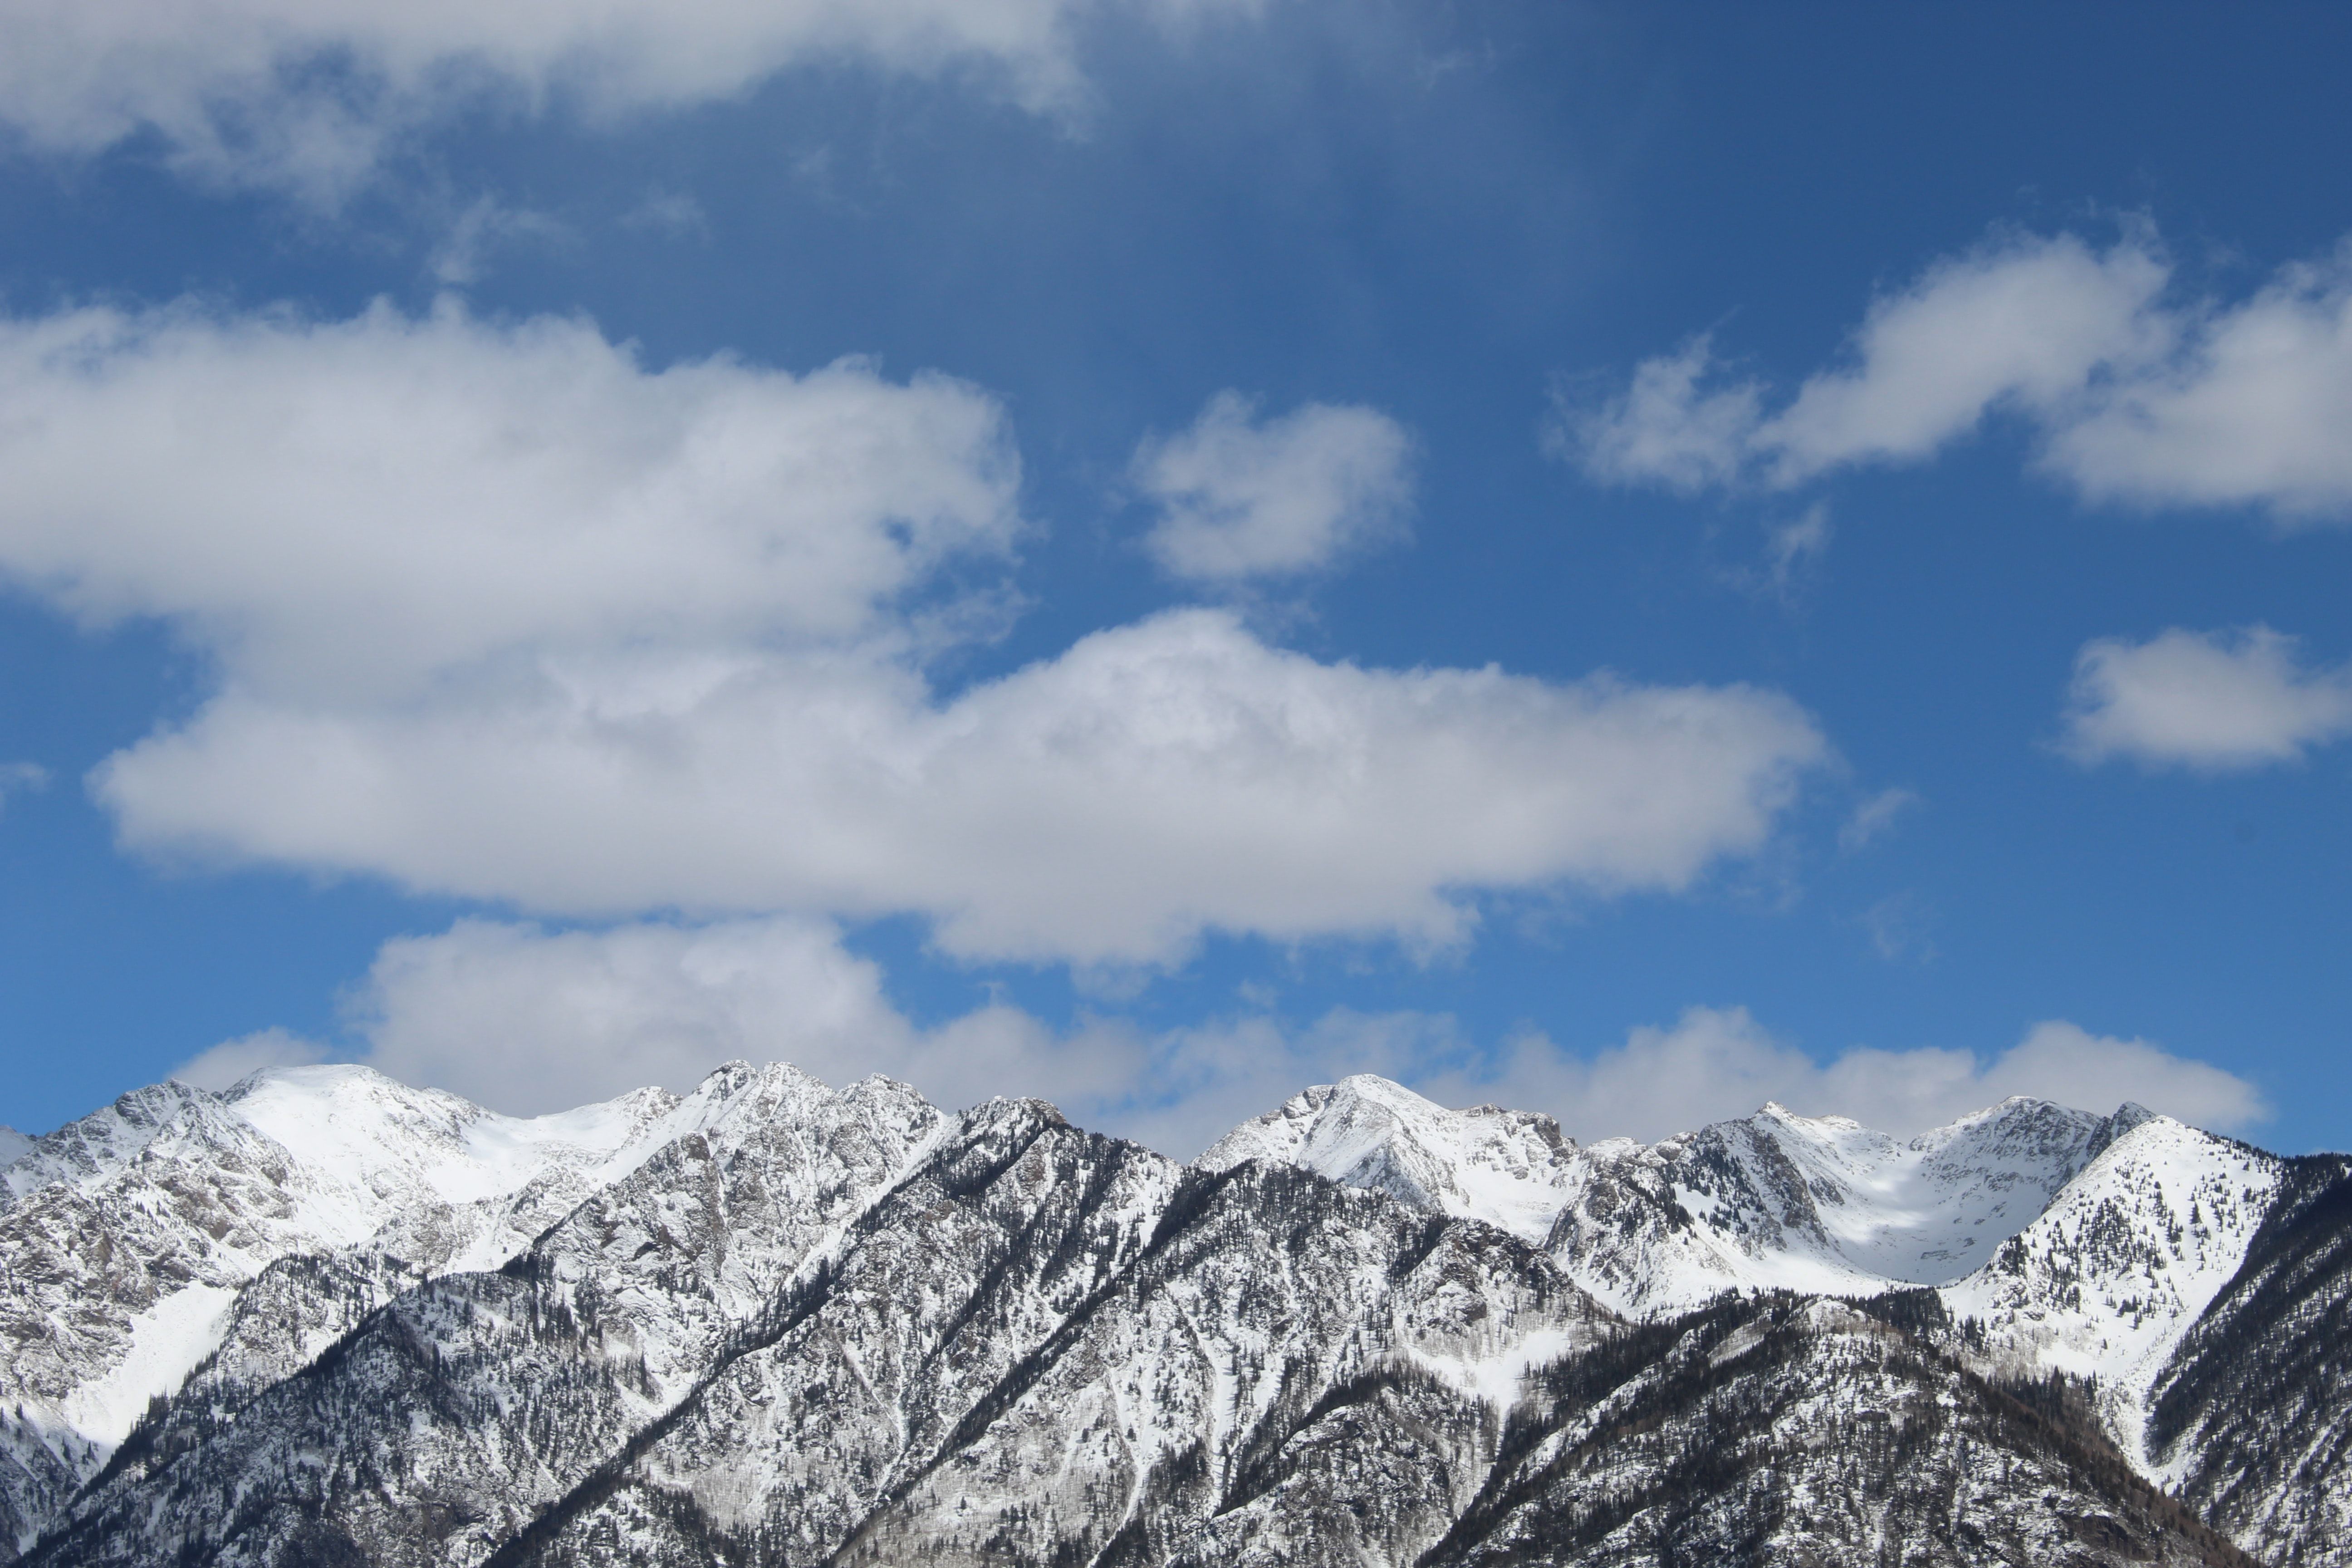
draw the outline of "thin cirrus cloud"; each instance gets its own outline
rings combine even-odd
[[[2352,666],[2309,668],[2298,657],[2295,640],[2264,626],[2229,633],[2199,633],[2175,627],[2142,643],[2101,638],[2085,646],[2077,657],[2061,742],[2063,752],[2085,765],[2124,759],[2149,768],[2177,767],[2203,772],[2245,771],[2299,760],[2313,747],[2352,735]]]
[[[905,1080],[950,1109],[1003,1092],[1049,1098],[1084,1124],[1189,1159],[1238,1122],[1274,1109],[1303,1085],[1368,1070],[1405,1080],[1447,1103],[1500,1102],[1553,1112],[1573,1137],[1655,1140],[1780,1101],[1804,1114],[1833,1112],[1906,1136],[2021,1094],[2103,1112],[2127,1100],[2220,1131],[2246,1130],[2270,1114],[2258,1089],[2230,1073],[2140,1040],[2099,1037],[2064,1021],[2043,1022],[1992,1058],[1949,1048],[1852,1049],[1825,1063],[1771,1036],[1743,1008],[1692,1008],[1670,1027],[1641,1026],[1607,1049],[1579,1056],[1533,1035],[1483,1060],[1444,1016],[1334,1010],[1304,1026],[1257,1013],[1147,1035],[1122,1022],[1085,1021],[1058,1032],[1016,1008],[992,1005],[929,1029],[913,1025],[888,1002],[877,967],[847,951],[831,923],[791,916],[692,926],[646,921],[585,932],[479,920],[388,943],[347,1004],[357,1058],[405,1081],[442,1088],[515,1115],[557,1110],[657,1083],[680,1091],[728,1059],[788,1060],[835,1084],[879,1072]],[[177,1069],[183,1080],[216,1089],[260,1067],[323,1059],[327,1047],[278,1029],[218,1045]]]
[[[1840,848],[1849,853],[1858,851],[1887,836],[1900,817],[1923,803],[1922,796],[1912,789],[1896,786],[1878,791],[1858,804],[1840,828],[1837,838]]]
[[[1259,420],[1254,402],[1229,389],[1212,397],[1192,426],[1176,436],[1146,440],[1130,465],[1133,486],[1160,513],[1144,543],[1156,563],[1173,578],[1209,584],[1233,584],[1254,578],[1296,576],[1327,568],[1346,556],[1405,538],[1412,496],[1412,438],[1395,420],[1367,407],[1309,404],[1279,416]]]
[[[1073,34],[1091,14],[1124,8],[1172,25],[1219,13],[1254,15],[1263,0],[612,0],[601,5],[468,5],[445,0],[20,0],[0,10],[0,121],[37,150],[85,156],[151,130],[184,171],[215,181],[285,189],[328,205],[367,178],[398,141],[455,107],[485,100],[531,110],[560,99],[601,118],[730,100],[795,65],[850,63],[919,76],[976,75],[998,93],[1033,110],[1067,111],[1084,99]]]
[[[1559,398],[1544,433],[1548,447],[1603,483],[1657,485],[1684,493],[1745,485],[1789,489],[1853,466],[1922,462],[2000,413],[2019,417],[2039,436],[2038,465],[2088,500],[2148,508],[2255,507],[2290,526],[2352,518],[2352,245],[2320,261],[2285,267],[2242,300],[2180,297],[2171,262],[2152,233],[2135,231],[2102,251],[2075,235],[2005,237],[1930,266],[1909,286],[1874,300],[1853,336],[1845,363],[1816,373],[1785,398],[1758,380],[1724,374],[1707,336],[1639,365],[1624,391],[1593,406]]]
[[[929,660],[1004,626],[1020,538],[1019,462],[1001,405],[980,389],[939,376],[890,383],[856,361],[797,376],[721,359],[651,370],[577,320],[487,324],[450,307],[417,320],[381,307],[353,320],[86,310],[0,325],[0,573],[91,625],[152,618],[209,658],[216,683],[197,710],[104,761],[91,781],[126,847],[162,855],[379,875],[405,887],[567,917],[917,914],[957,957],[1110,964],[1181,963],[1203,932],[1460,942],[1485,891],[1682,889],[1723,858],[1761,849],[1828,746],[1811,718],[1783,696],[1746,687],[1647,687],[1604,674],[1564,684],[1486,669],[1383,670],[1316,660],[1267,644],[1223,611],[1181,610],[1096,631],[1058,654],[950,694],[933,687]]]

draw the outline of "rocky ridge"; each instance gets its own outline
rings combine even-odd
[[[887,1079],[833,1089],[791,1068],[731,1066],[682,1099],[654,1089],[562,1116],[519,1121],[348,1067],[271,1071],[218,1095],[159,1085],[31,1144],[0,1175],[0,1557],[54,1563],[1643,1563],[2110,1562],[2345,1563],[2347,1427],[2326,1369],[2341,1365],[2351,1205],[2342,1166],[2286,1162],[2129,1107],[2105,1117],[2016,1100],[1908,1142],[1775,1108],[1656,1144],[1575,1144],[1538,1114],[1444,1109],[1373,1078],[1308,1090],[1187,1165],[1072,1128],[1042,1102],[999,1100],[951,1117]],[[2316,1386],[2249,1417],[2237,1394]]]

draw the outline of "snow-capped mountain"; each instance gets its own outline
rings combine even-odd
[[[2015,1100],[1906,1142],[1837,1118],[1806,1119],[1769,1103],[1755,1115],[1644,1146],[1621,1138],[1578,1148],[1549,1117],[1487,1107],[1453,1111],[1368,1074],[1305,1091],[1276,1112],[1236,1129],[1201,1157],[1213,1170],[1248,1159],[1276,1159],[1437,1212],[1484,1220],[1544,1247],[1588,1289],[1623,1312],[1688,1310],[1727,1289],[1782,1289],[1829,1294],[1867,1293],[1898,1285],[1944,1285],[1979,1269],[2002,1243],[2034,1221],[2097,1151],[2150,1115],[2132,1105],[2105,1119],[2026,1099]]]
[[[2280,1564],[2326,1563],[2352,1538],[2352,1446],[2346,1443],[2345,1413],[2352,1403],[2352,1160],[2330,1153],[2286,1162],[2271,1208],[2233,1279],[2210,1301],[2156,1376],[2142,1440],[2154,1474],[2261,1558]]]
[[[2229,1391],[2343,1378],[2352,1184],[2129,1107],[2105,1118],[2019,1100],[1910,1141],[1775,1108],[1652,1145],[1572,1142],[1548,1117],[1492,1108],[1451,1111],[1377,1078],[1309,1089],[1186,1165],[1072,1128],[1039,1101],[997,1101],[951,1116],[884,1079],[834,1089],[789,1068],[730,1066],[683,1098],[652,1089],[559,1116],[517,1121],[352,1067],[272,1070],[217,1095],[171,1083],[138,1092],[24,1149],[0,1171],[0,1552],[46,1563],[1210,1563],[1817,1562],[2242,1562],[2164,1489],[2179,1489],[2268,1561],[2348,1564],[2343,1400],[2282,1400],[2249,1425]]]
[[[1975,1323],[1982,1357],[2013,1370],[2097,1380],[2102,1414],[2133,1458],[2153,1468],[2141,1435],[2155,1384],[2182,1337],[2236,1272],[2273,1204],[2284,1162],[2128,1104],[2104,1118],[2021,1097],[1904,1142],[1839,1118],[1803,1118],[1770,1103],[1755,1115],[1644,1146],[1617,1139],[1579,1149],[1546,1120],[1488,1109],[1448,1110],[1382,1079],[1361,1077],[1307,1091],[1213,1146],[1204,1164],[1273,1157],[1436,1211],[1485,1219],[1541,1243],[1571,1279],[1621,1312],[1685,1312],[1730,1288],[1856,1298],[1916,1286],[1936,1287],[1947,1311]]]

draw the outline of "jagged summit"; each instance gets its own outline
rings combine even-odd
[[[1576,1148],[1549,1116],[1488,1106],[1456,1111],[1441,1106],[1387,1079],[1361,1073],[1301,1092],[1275,1112],[1244,1123],[1211,1146],[1194,1163],[1213,1172],[1254,1158],[1297,1165],[1346,1184],[1386,1193],[1416,1206],[1486,1221],[1538,1244],[1549,1232],[1567,1163]]]
[[[2244,1491],[2246,1430],[2199,1406],[2151,1436],[2155,1401],[2240,1375],[2239,1321],[2261,1321],[2279,1365],[2331,1365],[2330,1320],[2230,1289],[2266,1228],[2336,1214],[2278,1159],[2128,1104],[2107,1117],[2016,1098],[1907,1140],[1778,1105],[1655,1142],[1570,1141],[1550,1117],[1488,1105],[1455,1110],[1370,1074],[1309,1089],[1229,1133],[1191,1166],[1074,1128],[1045,1101],[1000,1098],[952,1115],[884,1077],[834,1089],[794,1067],[730,1062],[683,1095],[651,1089],[552,1115],[515,1119],[354,1066],[267,1069],[217,1094],[171,1082],[137,1091],[19,1150],[0,1186],[0,1562],[440,1564],[753,1561],[1331,1564],[1503,1560],[1628,1509],[1686,1559],[1713,1560],[1760,1530],[1788,1559],[1860,1567],[1888,1540],[1940,1542],[1962,1526],[2011,1541],[2016,1560],[2233,1562],[2133,1490],[2132,1471],[2196,1483],[2284,1561],[2352,1568],[2334,1523],[2352,1516],[2352,1459],[2326,1401],[2282,1407],[2262,1441],[2306,1457]],[[2054,1373],[2095,1377],[2102,1457],[1990,1393]],[[1870,1497],[1944,1496],[1958,1513],[1910,1519],[1893,1500],[1861,1524],[1787,1503],[1849,1486],[1833,1453],[1874,1469]],[[1764,1400],[1768,1446],[1679,1469],[1673,1442],[1728,1442]],[[1906,1409],[1921,1440],[1853,1450],[1850,1430]],[[1754,1512],[1759,1477],[1798,1478],[1773,1510]],[[2298,1263],[2297,1301],[2336,1289]]]
[[[2105,1118],[2019,1096],[1906,1141],[1870,1130],[1847,1117],[1806,1117],[1771,1101],[1751,1115],[1646,1145],[1616,1138],[1579,1148],[1549,1117],[1487,1107],[1452,1111],[1382,1078],[1361,1075],[1304,1091],[1276,1111],[1237,1128],[1200,1158],[1203,1169],[1222,1169],[1249,1158],[1280,1161],[1442,1213],[1483,1220],[1547,1247],[1622,1310],[1686,1309],[1728,1286],[1865,1292],[1897,1286],[1946,1284],[1972,1271],[2034,1218],[2104,1143],[2147,1115],[2134,1106]]]

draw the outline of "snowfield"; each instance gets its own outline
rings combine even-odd
[[[732,1064],[682,1098],[654,1089],[557,1115],[515,1120],[352,1066],[270,1069],[217,1095],[167,1082],[5,1151],[0,1194],[0,1562],[286,1563],[1406,1563],[1687,1561],[1770,1543],[1766,1559],[1863,1564],[1898,1546],[1920,1561],[2232,1562],[2223,1532],[2297,1564],[2349,1563],[2344,1402],[2272,1399],[2259,1435],[2232,1414],[2238,1390],[2341,1376],[2352,1226],[2342,1161],[2286,1161],[2127,1105],[2105,1116],[2018,1099],[1907,1141],[1778,1107],[1660,1142],[1577,1144],[1538,1113],[1443,1108],[1377,1077],[1309,1089],[1184,1164],[1075,1129],[1042,1102],[1002,1100],[951,1116],[887,1079],[835,1089],[791,1068]]]

